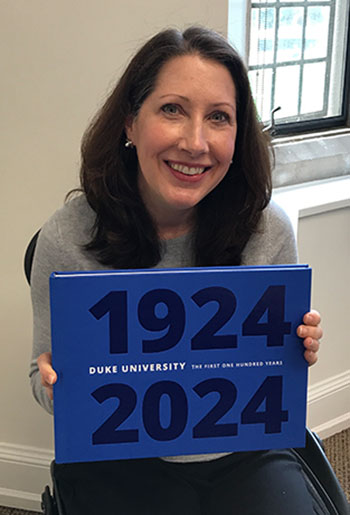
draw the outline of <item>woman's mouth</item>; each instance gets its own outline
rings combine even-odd
[[[206,171],[211,167],[209,166],[191,166],[173,162],[169,161],[165,161],[167,165],[174,170],[183,174],[189,176],[199,175]]]

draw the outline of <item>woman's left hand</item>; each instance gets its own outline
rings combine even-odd
[[[319,312],[312,310],[305,314],[303,318],[303,324],[297,327],[297,332],[298,336],[304,340],[304,345],[305,349],[304,356],[306,360],[310,366],[316,363],[318,358],[317,354],[319,349],[320,344],[319,340],[322,338],[323,334],[322,328],[320,326],[321,318]]]

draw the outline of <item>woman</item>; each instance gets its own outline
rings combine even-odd
[[[33,265],[32,288],[34,319],[34,344],[31,378],[34,395],[44,408],[52,412],[52,386],[56,380],[56,372],[51,368],[48,276],[54,270],[94,270],[98,269],[295,263],[296,247],[290,223],[282,211],[271,202],[271,174],[268,145],[257,120],[246,71],[238,55],[222,37],[206,29],[193,27],[184,31],[166,30],[153,37],[135,56],[83,139],[81,177],[83,194],[69,202],[46,223],[41,232]],[[117,514],[130,514],[216,513],[225,514],[279,514],[314,513],[312,500],[298,465],[291,454],[287,450],[220,455],[182,456],[148,460],[122,460],[114,463],[111,491],[118,500]],[[297,334],[304,339],[305,358],[311,366],[316,360],[322,334],[318,312],[306,313]],[[75,501],[81,508],[71,507],[69,513],[96,513],[92,503],[99,493]]]

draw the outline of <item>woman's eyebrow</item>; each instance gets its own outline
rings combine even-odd
[[[158,98],[164,98],[170,96],[174,97],[174,96],[182,99],[186,101],[190,101],[188,100],[190,99],[182,95],[175,93],[170,93],[162,95]]]
[[[215,107],[226,106],[231,108],[232,110],[236,110],[235,104],[231,104],[230,102],[218,102],[213,104],[212,103],[213,107]]]
[[[187,97],[176,93],[167,93],[169,94],[160,95],[162,96],[158,97],[162,99],[169,96],[172,97],[177,97],[185,101],[189,102],[191,100]],[[223,102],[225,101],[221,102],[216,102],[212,104],[210,104],[214,107],[225,106],[229,107],[234,110],[236,110],[235,105],[235,104],[228,102]]]

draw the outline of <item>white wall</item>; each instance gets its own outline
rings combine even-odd
[[[52,419],[32,399],[28,377],[28,367],[31,351],[31,312],[29,290],[25,282],[22,265],[24,249],[31,236],[63,201],[66,192],[77,184],[80,138],[87,124],[130,56],[148,36],[166,26],[179,26],[200,23],[225,33],[227,22],[226,0],[178,0],[173,3],[163,0],[129,0],[125,2],[113,0],[3,0],[0,4],[1,63],[0,104],[1,157],[0,198],[2,246],[1,259],[1,290],[0,405],[1,413],[0,436],[0,503],[25,508],[39,508],[38,495],[49,478],[48,464],[52,456]],[[310,377],[314,383],[340,376],[350,368],[347,350],[349,339],[345,329],[347,292],[342,270],[349,258],[349,240],[344,244],[344,234],[348,234],[349,211],[302,219],[299,236],[302,260],[311,263],[315,270],[314,304],[323,312],[326,331],[320,363]],[[316,413],[315,425],[323,424],[333,413]],[[316,406],[320,406],[321,395],[316,391]],[[333,243],[325,244],[325,230]],[[328,270],[328,263],[335,264]]]
[[[1,70],[0,93],[1,168],[0,177],[0,199],[2,247],[1,258],[1,289],[0,406],[1,412],[0,435],[0,504],[32,508],[38,507],[38,495],[48,477],[47,465],[50,457],[46,450],[52,448],[52,419],[32,400],[28,377],[28,367],[31,351],[31,311],[29,293],[22,270],[23,253],[31,236],[63,201],[66,192],[77,185],[80,139],[90,119],[120,74],[130,56],[150,35],[168,26],[184,27],[193,24],[203,24],[225,34],[227,25],[227,0],[147,0],[98,0],[2,0],[0,4],[0,54]]]
[[[298,229],[298,241],[300,262],[310,263],[313,270],[312,305],[320,311],[323,317],[322,324],[324,331],[324,336],[322,340],[319,363],[310,368],[308,425],[314,429],[323,437],[331,435],[338,431],[350,426],[350,350],[349,322],[350,306],[350,206],[315,215],[301,218]]]

